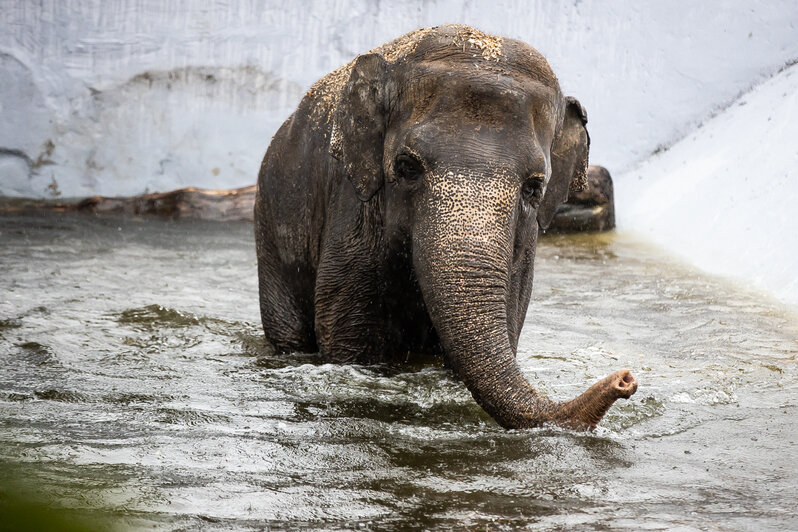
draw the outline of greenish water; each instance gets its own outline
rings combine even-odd
[[[63,217],[0,217],[0,458],[6,471],[32,494],[70,512],[112,519],[115,528],[202,529],[508,529],[793,530],[798,528],[798,317],[762,295],[701,274],[624,235],[545,238],[539,249],[534,294],[517,356],[526,375],[554,398],[570,398],[615,369],[631,367],[641,386],[631,401],[617,403],[594,434],[555,429],[504,431],[485,415],[448,371],[431,362],[405,367],[330,366],[314,355],[274,356],[262,339],[257,304],[257,276],[251,225]],[[0,492],[18,489],[0,480]]]

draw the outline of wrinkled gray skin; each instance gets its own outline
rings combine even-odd
[[[616,399],[632,395],[638,386],[628,369],[614,373],[572,401],[557,403],[536,392],[520,371],[514,356],[532,289],[534,255],[539,228],[545,229],[571,186],[584,182],[589,145],[585,112],[576,100],[564,97],[547,62],[536,50],[519,41],[495,38],[461,25],[415,31],[356,60],[317,82],[273,138],[260,170],[255,214],[261,312],[265,335],[280,351],[319,351],[331,361],[367,363],[404,360],[408,352],[439,352],[485,410],[507,428],[531,427],[551,422],[575,428],[593,428]]]

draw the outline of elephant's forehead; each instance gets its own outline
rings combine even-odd
[[[549,107],[553,113],[561,97],[558,86],[551,86],[538,79],[519,75],[511,69],[494,67],[488,68],[479,64],[454,65],[449,61],[435,60],[409,65],[399,71],[399,83],[406,95],[416,102],[432,103],[433,99],[443,96],[474,104],[491,106],[497,109],[506,109],[516,113],[523,108],[538,107]]]
[[[392,153],[401,148],[413,154],[437,172],[441,172],[441,168],[451,169],[458,177],[464,168],[476,170],[474,174],[465,173],[467,180],[477,175],[488,176],[504,175],[511,176],[528,175],[530,172],[548,174],[549,156],[531,129],[517,127],[513,124],[493,128],[455,121],[444,116],[431,120],[419,122],[401,132],[397,138],[389,140],[389,152]]]
[[[535,48],[521,41],[490,35],[470,27],[459,25],[447,25],[410,33],[394,42],[403,44],[396,47],[405,53],[391,54],[394,49],[391,43],[384,45],[385,51],[384,55],[390,62],[403,57],[410,63],[441,63],[451,68],[473,67],[516,78],[520,81],[533,80],[546,86],[559,90],[557,78],[545,58]],[[376,49],[382,54],[383,49]]]
[[[427,66],[416,69],[415,75],[403,90],[399,107],[410,124],[436,123],[441,130],[464,128],[478,131],[483,128],[511,131],[524,138],[542,134],[541,141],[552,135],[558,114],[558,94],[556,90],[535,81],[526,80],[522,81],[509,77],[477,70],[472,72],[448,68],[441,65]]]
[[[444,58],[435,58],[408,64],[404,69],[404,76],[409,78],[429,79],[433,78],[446,79],[479,80],[483,83],[498,88],[504,87],[531,90],[553,94],[557,94],[559,90],[558,84],[553,84],[544,77],[534,76],[524,69],[515,68],[515,64],[511,62],[493,64],[480,61],[460,61],[451,56]]]
[[[458,24],[449,24],[432,28],[422,28],[406,34],[371,51],[379,54],[389,61],[407,60],[413,62],[447,59],[454,61],[482,62],[486,65],[503,66],[511,65],[515,69],[549,84],[557,84],[557,79],[543,55],[534,48],[523,41],[488,34],[471,27]]]

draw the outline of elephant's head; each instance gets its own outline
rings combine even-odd
[[[539,228],[545,229],[571,186],[581,186],[586,175],[589,142],[585,111],[576,99],[563,97],[556,77],[542,54],[520,41],[495,38],[461,26],[443,26],[418,38],[409,52],[390,62],[379,51],[359,57],[353,64],[336,111],[331,150],[342,163],[360,200],[382,202],[386,239],[407,244],[419,286],[448,361],[481,406],[505,427],[533,426],[552,419],[576,426],[594,426],[614,399],[629,393],[633,379],[625,374],[604,385],[600,395],[613,398],[598,410],[584,405],[599,401],[596,397],[559,404],[551,402],[532,388],[515,363],[515,350],[531,292],[535,248]]]

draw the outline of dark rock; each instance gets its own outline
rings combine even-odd
[[[601,166],[592,165],[588,167],[587,186],[584,190],[570,193],[567,201],[559,207],[547,232],[556,233],[593,232],[609,231],[615,227],[613,182],[607,169]]]

